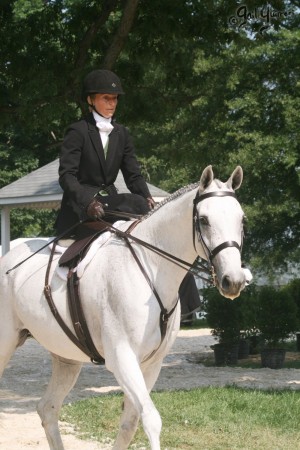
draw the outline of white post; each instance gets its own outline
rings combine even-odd
[[[10,249],[10,208],[5,206],[1,208],[1,238],[2,252],[2,256],[4,256]]]

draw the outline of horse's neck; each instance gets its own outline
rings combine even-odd
[[[147,242],[171,254],[192,264],[197,256],[193,244],[193,220],[192,216],[193,206],[193,200],[196,194],[196,189],[194,189],[168,202],[155,211],[148,217],[142,221],[134,231],[134,235]],[[157,274],[157,278],[163,277],[172,281],[181,280],[186,272],[179,267],[154,253],[148,251],[147,256],[152,262],[152,265]]]
[[[182,258],[192,259],[194,256],[192,241],[192,219],[193,201],[196,191],[192,190],[168,202],[141,222],[140,226],[136,231],[145,237],[145,240],[150,239],[157,245],[164,248],[164,250],[177,255],[180,254]]]

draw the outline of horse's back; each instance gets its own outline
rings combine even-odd
[[[20,240],[20,243],[12,248],[10,251],[0,258],[0,265],[1,275],[5,269],[5,273],[24,260],[29,256],[34,253],[39,251],[43,247],[47,244],[48,238],[40,239],[37,238],[33,239],[29,238],[29,239]],[[44,255],[49,255],[49,249],[47,246],[38,253]]]

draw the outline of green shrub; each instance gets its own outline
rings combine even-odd
[[[294,280],[288,285],[279,289],[272,287],[258,287],[254,285],[247,287],[241,294],[239,298],[232,301],[221,296],[217,290],[213,288],[204,289],[202,293],[204,300],[204,304],[207,315],[207,324],[212,330],[212,334],[219,339],[219,343],[230,343],[238,341],[240,337],[246,338],[255,335],[260,337],[264,341],[266,346],[279,348],[290,335],[300,329],[300,280]]]
[[[292,296],[297,308],[297,323],[298,321],[297,328],[298,332],[300,329],[300,279],[294,279],[286,285],[283,289],[283,290],[287,292]]]
[[[279,289],[272,287],[262,287],[259,292],[258,298],[259,302],[259,306],[257,320],[257,325],[265,342],[266,346],[273,348],[277,348],[281,346],[284,340],[288,338],[290,334],[296,332],[298,323],[297,318],[297,308],[293,298],[285,288]]]
[[[242,292],[240,296],[237,300],[239,303],[240,312],[241,320],[241,337],[245,338],[249,338],[251,336],[256,336],[260,334],[257,323],[258,323],[258,315],[259,305],[258,296],[259,288],[254,284],[246,287]]]
[[[212,334],[219,339],[219,343],[230,343],[239,341],[242,320],[241,317],[239,304],[237,300],[230,300],[224,297],[214,288],[206,288],[202,293],[205,304],[205,309],[207,313],[206,317],[208,326],[212,329]]]

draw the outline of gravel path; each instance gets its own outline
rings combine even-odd
[[[39,418],[35,410],[37,402],[44,392],[49,379],[51,370],[49,354],[31,338],[20,348],[16,352],[5,371],[0,383],[0,450],[45,450],[49,449]],[[184,389],[206,386],[224,386],[232,383],[237,386],[261,389],[273,388],[278,389],[300,389],[300,370],[292,369],[273,370],[269,369],[248,369],[224,367],[206,367],[196,362],[203,353],[210,357],[212,352],[210,346],[215,342],[208,329],[200,330],[181,330],[171,352],[165,359],[155,390]],[[119,390],[118,386],[113,376],[102,366],[95,366],[87,363],[82,370],[77,383],[67,398],[66,402],[71,402],[103,393]],[[102,445],[77,439],[74,434],[63,435],[66,450],[99,450],[110,449],[111,445]]]

